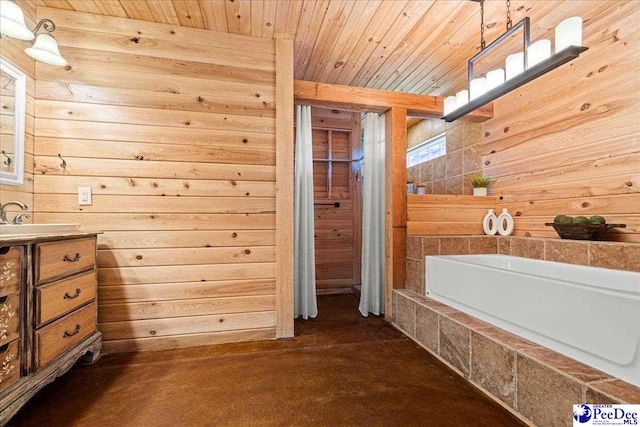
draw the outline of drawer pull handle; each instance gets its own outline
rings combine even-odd
[[[81,293],[81,289],[77,287],[74,295],[70,295],[67,291],[64,295],[64,299],[74,299],[79,297]]]
[[[0,347],[0,354],[2,354],[6,352],[8,350],[9,346],[10,343],[7,343],[1,346]]]
[[[65,330],[63,337],[64,338],[72,337],[80,332],[81,326],[78,324],[77,323],[75,329],[73,332],[69,332]]]
[[[71,262],[71,263],[79,261],[81,258],[81,257],[80,253],[76,253],[74,258],[71,258],[67,255],[64,256],[63,261],[67,262]]]

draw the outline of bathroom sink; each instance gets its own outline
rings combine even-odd
[[[10,224],[4,225],[0,225],[0,236],[5,235],[28,234],[41,234],[60,233],[77,231],[80,229],[81,225],[77,223],[69,223],[67,224],[26,224],[16,225]]]

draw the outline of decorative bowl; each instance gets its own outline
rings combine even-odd
[[[578,223],[563,224],[553,223],[545,223],[546,226],[552,226],[562,239],[585,240],[605,240],[610,231],[615,228],[626,228],[626,224],[600,224]]]

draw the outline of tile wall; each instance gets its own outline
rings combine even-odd
[[[426,184],[428,194],[436,194],[469,195],[473,193],[470,183],[471,176],[481,175],[482,166],[481,153],[481,124],[459,121],[447,124],[440,120],[425,119],[412,127],[408,130],[408,144],[409,148],[446,131],[446,138],[447,154],[407,169],[407,179],[413,181],[417,184]]]

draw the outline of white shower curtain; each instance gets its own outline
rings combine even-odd
[[[362,169],[363,181],[362,240],[362,257],[361,294],[359,309],[363,316],[368,316],[369,312],[378,315],[384,314],[385,228],[385,122],[384,116],[375,113],[367,113],[363,121],[364,137],[364,157]]]
[[[294,317],[314,318],[318,315],[315,282],[314,217],[313,160],[312,147],[311,106],[296,106],[296,139],[294,191]]]

